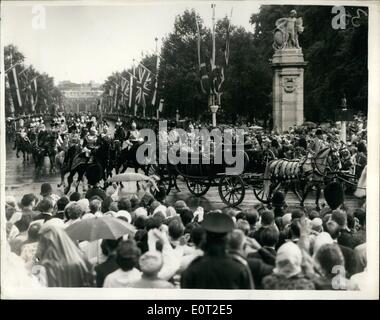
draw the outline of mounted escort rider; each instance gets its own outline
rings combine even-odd
[[[94,126],[89,129],[89,133],[85,136],[83,143],[83,152],[85,152],[85,155],[88,160],[90,160],[91,156],[98,146],[98,134],[96,129],[95,126]]]
[[[133,148],[137,147],[142,141],[142,140],[140,137],[140,133],[135,122],[133,121],[131,125],[131,129],[128,133],[127,140],[128,150],[130,150]]]
[[[63,163],[63,167],[68,169],[69,170],[70,170],[75,154],[81,151],[82,149],[80,136],[79,129],[75,123],[69,128],[68,139],[68,146],[67,144],[68,149],[67,149]]]

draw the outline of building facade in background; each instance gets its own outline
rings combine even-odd
[[[103,91],[100,84],[97,84],[93,82],[87,83],[83,83],[79,84],[68,81],[63,81],[58,84],[58,87],[61,91],[64,97],[63,102],[65,112],[80,113],[85,112],[89,112],[93,113],[97,112],[97,106]]]

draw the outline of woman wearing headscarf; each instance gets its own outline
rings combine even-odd
[[[35,272],[40,274],[40,281],[45,282],[46,286],[51,287],[90,287],[94,286],[94,276],[91,264],[88,261],[83,254],[70,238],[61,226],[50,224],[42,227],[40,232],[41,236],[38,247],[36,257],[37,257],[39,266],[33,268]]]
[[[263,280],[263,288],[267,290],[314,290],[315,287],[312,281],[306,277],[302,270],[302,264],[303,258],[301,250],[297,245],[290,241],[282,245],[278,250],[276,258],[276,266],[271,275],[266,276]]]

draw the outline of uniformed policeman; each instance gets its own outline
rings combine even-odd
[[[208,289],[252,289],[252,284],[250,271],[246,266],[229,255],[226,248],[227,234],[234,229],[234,224],[232,218],[228,215],[219,211],[214,211],[207,214],[202,222],[202,226],[206,231],[206,242],[204,248],[204,255],[195,259],[183,273],[181,279],[181,288]]]

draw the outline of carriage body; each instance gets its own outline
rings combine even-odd
[[[206,156],[201,152],[188,152],[186,161],[176,164],[158,165],[149,173],[158,175],[168,194],[171,190],[171,187],[175,184],[175,180],[179,175],[183,178],[189,191],[194,195],[198,197],[205,195],[211,187],[218,187],[218,192],[221,199],[227,206],[237,206],[244,200],[245,194],[247,188],[252,188],[255,195],[261,202],[260,195],[260,190],[262,189],[264,172],[267,164],[274,156],[270,150],[255,150],[249,145],[245,145],[240,148],[232,147],[232,150],[228,150],[234,158],[240,155],[236,154],[240,152],[244,162],[243,172],[239,174],[227,174],[227,169],[234,166],[228,164],[224,157],[224,153],[226,146],[222,145],[222,158],[217,160],[212,156]]]

